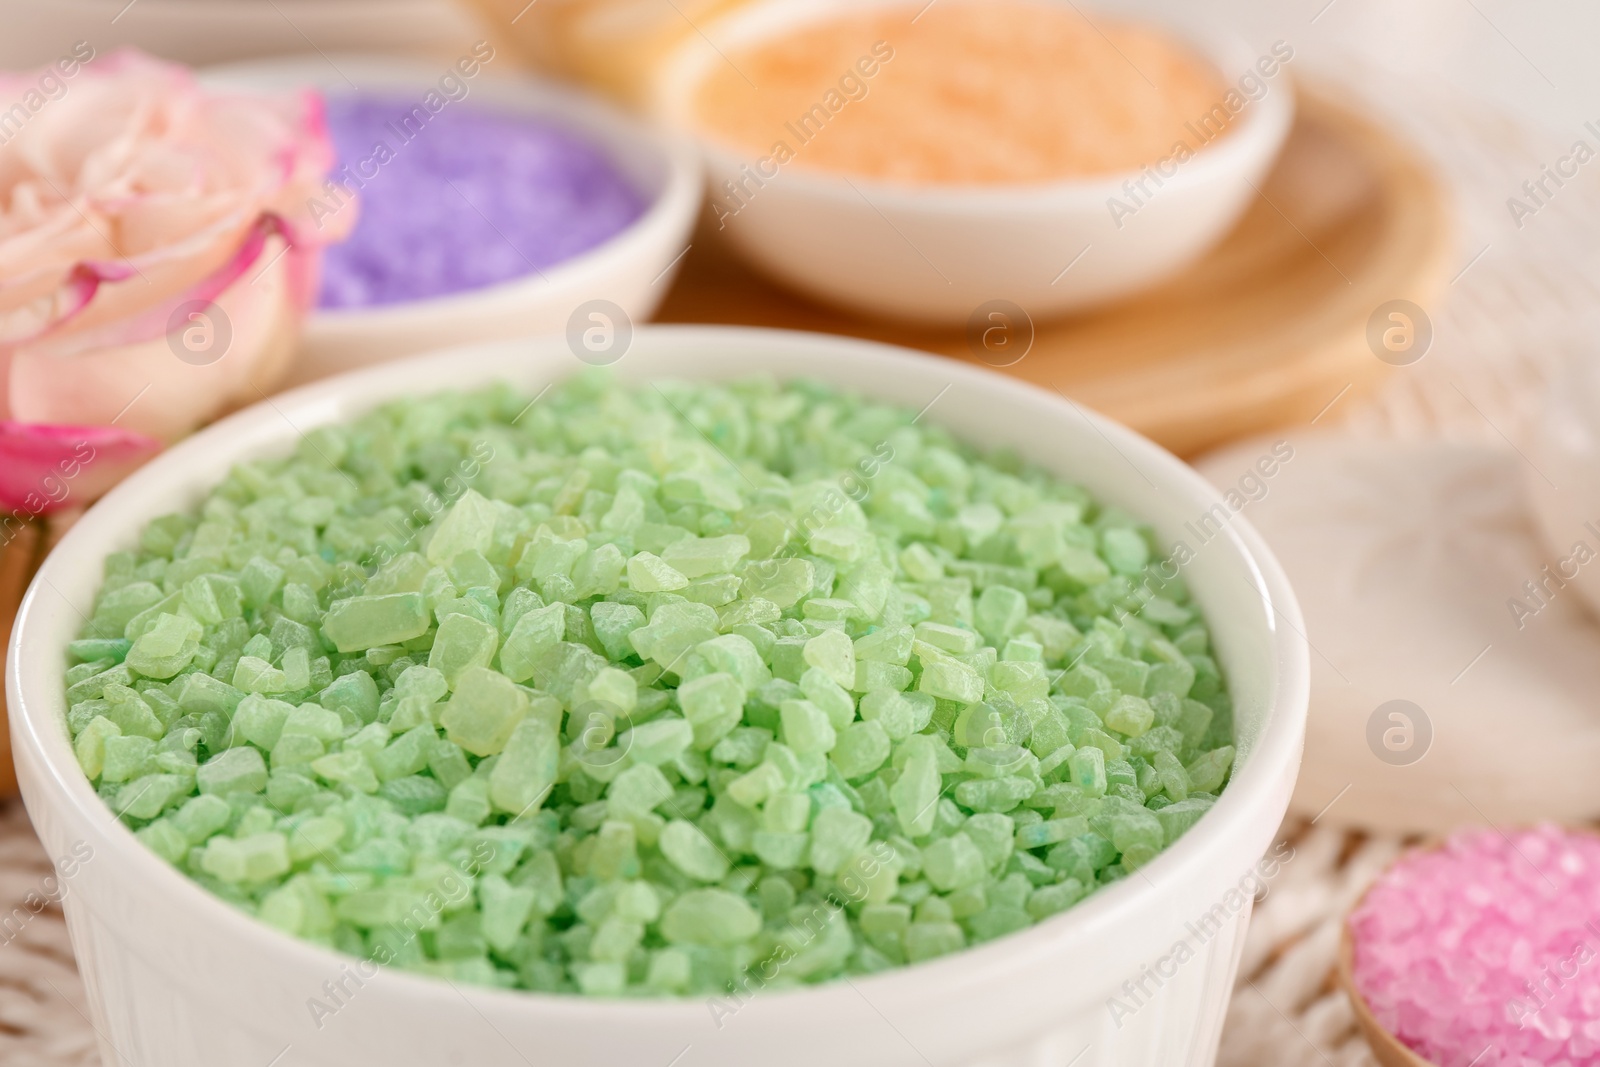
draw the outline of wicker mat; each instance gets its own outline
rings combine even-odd
[[[1538,399],[1552,361],[1591,341],[1588,309],[1600,306],[1600,244],[1592,240],[1591,220],[1600,219],[1600,197],[1593,181],[1575,183],[1526,230],[1509,237],[1503,198],[1538,170],[1551,139],[1507,115],[1465,102],[1414,80],[1403,81],[1353,60],[1339,71],[1352,94],[1368,99],[1436,159],[1457,188],[1461,270],[1436,312],[1435,351],[1397,377],[1375,400],[1336,413],[1345,426],[1367,437],[1431,437],[1519,443],[1537,415]],[[1348,1003],[1331,980],[1340,919],[1357,896],[1402,846],[1396,837],[1308,825],[1293,817],[1282,832],[1295,851],[1256,906],[1218,1062],[1225,1067],[1373,1067],[1374,1059],[1356,1031]],[[72,1067],[97,1063],[95,1041],[58,904],[42,900],[49,868],[19,803],[0,804],[0,1063],[8,1067]]]

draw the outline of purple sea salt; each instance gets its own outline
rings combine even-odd
[[[413,99],[355,94],[328,98],[327,121],[342,167],[335,179],[358,191],[361,217],[349,240],[325,252],[319,306],[330,309],[362,308],[424,299],[495,285],[549,268],[599,245],[640,217],[646,203],[597,144],[550,119],[499,111],[473,103],[452,102],[433,114]],[[328,212],[347,209],[331,196],[325,202]]]

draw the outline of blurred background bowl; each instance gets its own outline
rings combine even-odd
[[[1286,77],[1239,114],[1226,135],[1202,147],[1133,214],[1116,218],[1107,206],[1140,171],[1038,184],[979,186],[915,186],[791,166],[762,184],[732,218],[722,219],[721,235],[748,261],[775,279],[811,297],[863,314],[931,324],[961,325],[986,301],[1004,297],[1040,320],[1105,303],[1154,285],[1188,265],[1226,234],[1243,212],[1285,142],[1294,114],[1292,90]],[[731,12],[707,28],[717,47],[690,37],[664,64],[651,97],[664,120],[695,133],[705,155],[712,189],[739,179],[752,161],[706,133],[693,117],[694,92],[729,51],[764,41],[800,26],[872,4],[903,6],[905,0],[770,0]],[[1229,86],[1256,63],[1257,53],[1238,38],[1166,27],[1212,65]],[[1079,270],[1065,269],[1091,246],[1095,255]]]
[[[702,201],[703,183],[700,161],[689,143],[628,116],[610,104],[574,88],[490,70],[473,80],[470,101],[559,123],[599,145],[648,205],[640,218],[594,248],[539,271],[495,285],[429,299],[357,309],[317,309],[308,317],[298,358],[287,383],[297,384],[346,370],[449,345],[565,331],[577,306],[592,300],[612,301],[632,323],[648,320],[668,290]],[[213,67],[202,73],[208,82],[241,88],[274,90],[307,85],[329,94],[406,91],[419,94],[435,86],[444,68],[425,61],[345,54],[328,56],[300,56]]]
[[[28,68],[50,62],[79,40],[87,40],[100,54],[122,46],[133,46],[163,57],[197,65],[305,51],[308,47],[334,51],[356,50],[449,58],[486,33],[486,23],[465,6],[445,0],[0,0],[0,68]]]

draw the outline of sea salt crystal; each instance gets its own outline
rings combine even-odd
[[[1409,853],[1374,884],[1350,919],[1354,983],[1381,1025],[1425,1059],[1439,1067],[1494,1067],[1595,1062],[1600,1040],[1600,836],[1547,826],[1515,831],[1479,830],[1460,832],[1440,848]]]

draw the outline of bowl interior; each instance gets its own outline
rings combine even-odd
[[[1200,824],[1146,866],[1150,881],[1131,878],[1107,888],[1032,930],[1066,935],[1129,918],[1140,897],[1163,885],[1219,876],[1206,837],[1254,834],[1262,806],[1278,805],[1271,826],[1282,813],[1303,733],[1306,677],[1303,625],[1281,572],[1254,532],[1241,522],[1224,522],[1203,542],[1194,535],[1195,524],[1225,505],[1202,477],[1146,439],[1049,392],[961,363],[860,341],[790,332],[709,327],[650,327],[639,330],[620,369],[624,381],[663,378],[726,380],[761,372],[781,378],[808,377],[913,409],[977,446],[1005,446],[1152,524],[1163,544],[1187,546],[1182,569],[1208,624],[1235,703],[1235,734],[1240,756],[1232,782]],[[43,564],[20,613],[8,669],[14,734],[30,803],[68,804],[78,825],[93,826],[136,877],[153,879],[214,922],[255,924],[159,860],[114,819],[79,769],[66,734],[63,677],[66,644],[75,638],[92,609],[107,554],[134,545],[144,525],[159,515],[195,507],[237,462],[287,452],[313,427],[348,420],[390,399],[506,381],[532,394],[581,368],[560,338],[491,344],[398,362],[316,383],[246,409],[174,447],[121,484],[88,511]],[[1018,952],[1060,952],[1062,939],[1025,932],[909,969],[968,968]],[[322,952],[262,926],[257,942],[269,937],[281,951]],[[893,981],[893,971],[865,982]],[[681,1010],[704,1012],[698,1001]]]

